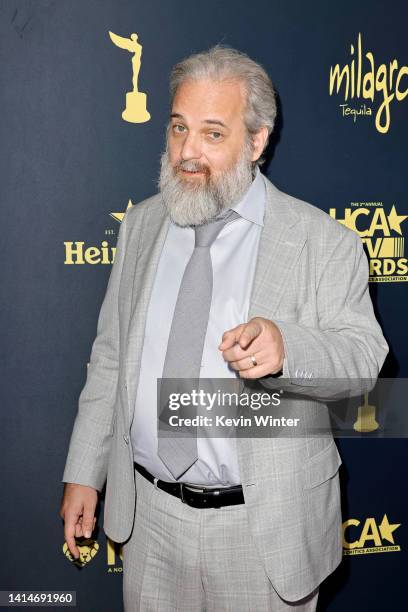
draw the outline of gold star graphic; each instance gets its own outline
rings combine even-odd
[[[392,532],[398,528],[401,524],[390,524],[388,520],[388,518],[386,514],[384,514],[384,516],[380,525],[379,524],[379,529],[383,540],[387,540],[389,542],[393,544],[395,543],[392,534]]]
[[[125,212],[115,213],[110,213],[110,216],[114,218],[116,220],[121,223],[125,214],[127,210],[133,206],[131,199],[130,198],[126,209]]]
[[[400,226],[402,222],[406,219],[407,219],[408,215],[398,215],[395,208],[395,205],[393,205],[391,211],[388,215],[388,220],[390,229],[392,229],[398,233],[398,234],[402,235],[401,227]]]

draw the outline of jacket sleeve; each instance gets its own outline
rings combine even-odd
[[[282,389],[321,400],[334,399],[350,394],[359,395],[373,388],[389,349],[375,316],[368,288],[368,263],[361,239],[354,231],[346,230],[324,267],[317,286],[317,305],[319,328],[312,328],[299,324],[282,320],[274,320],[283,337],[285,356],[283,370],[280,376],[273,375],[260,378],[259,382],[268,388]]]
[[[62,481],[86,485],[101,491],[105,483],[110,449],[119,370],[119,319],[118,296],[126,245],[126,228],[128,213],[126,213],[120,226],[114,261],[98,319],[96,337],[92,346],[86,381],[79,398],[78,409],[72,432]]]

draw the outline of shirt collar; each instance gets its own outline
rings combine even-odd
[[[238,203],[230,208],[236,211],[242,217],[249,221],[261,226],[263,226],[263,219],[264,215],[266,194],[265,185],[259,166],[256,166],[255,176],[250,186]]]

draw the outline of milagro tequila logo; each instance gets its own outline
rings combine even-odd
[[[69,265],[83,265],[88,264],[92,265],[101,264],[113,264],[116,251],[116,247],[110,245],[108,240],[102,240],[99,246],[91,245],[87,245],[85,241],[68,241],[64,242],[65,252],[65,257],[64,264]],[[110,213],[111,217],[120,223],[124,216],[126,211],[133,206],[130,199],[125,212]],[[115,237],[116,233],[114,229],[105,229],[105,236]]]
[[[342,67],[338,63],[330,67],[329,84],[329,95],[331,96],[335,94],[344,99],[344,103],[339,104],[342,117],[352,117],[355,123],[358,116],[373,116],[373,108],[365,101],[371,101],[375,108],[375,128],[382,134],[389,132],[391,121],[391,103],[403,101],[408,94],[408,66],[399,66],[397,59],[377,65],[373,54],[370,50],[363,55],[363,46],[361,33],[358,33],[357,48],[351,43],[350,50],[351,61]]]
[[[328,209],[330,216],[358,234],[365,245],[369,261],[369,282],[403,282],[408,281],[408,262],[405,256],[405,240],[401,226],[408,217],[408,215],[399,215],[395,203],[386,209],[382,202],[351,202],[349,207],[345,208],[341,213],[335,208]]]

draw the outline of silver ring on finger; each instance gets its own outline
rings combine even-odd
[[[252,366],[257,366],[258,364],[258,363],[254,355],[250,355],[250,359],[252,363]]]

